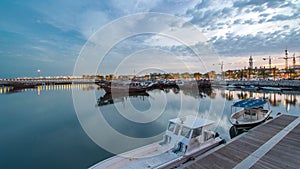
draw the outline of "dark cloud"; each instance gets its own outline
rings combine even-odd
[[[199,25],[200,27],[204,27],[210,25],[210,26],[213,25],[218,24],[220,19],[224,19],[229,18],[232,16],[232,9],[226,7],[226,8],[221,9],[219,10],[211,9],[203,11],[190,11],[192,10],[187,11],[187,15],[188,14],[192,16],[192,18],[190,21],[191,23]]]
[[[279,8],[284,8],[289,7],[296,8],[297,6],[291,2],[290,1],[286,1],[285,3],[280,5]]]
[[[257,22],[260,24],[266,22],[266,19],[264,18],[261,19]]]
[[[206,0],[202,0],[202,2],[198,3],[195,7],[195,9],[202,9],[210,6],[211,5],[211,1]]]
[[[226,16],[230,16],[233,9],[228,7],[226,7],[222,9],[222,13],[224,17],[225,16],[226,18]]]
[[[263,10],[264,5],[266,5],[267,8],[282,8],[287,7],[293,5],[292,3],[286,0],[246,0],[242,1],[238,1],[234,2],[233,7],[242,8],[240,9],[244,8],[255,7],[251,10],[254,12],[256,11],[258,12],[262,12]]]
[[[284,24],[283,29],[287,30],[291,27],[289,25],[285,25]]]
[[[241,19],[237,19],[232,23],[235,24],[241,24],[242,22],[242,20]]]
[[[260,6],[266,3],[268,3],[269,0],[247,0],[249,1],[245,0],[247,1],[238,1],[234,2],[233,7],[244,8],[242,7],[251,6]]]
[[[252,12],[261,12],[265,11],[265,7],[261,6],[256,6],[258,7],[254,7],[252,10]]]
[[[287,0],[271,0],[273,1],[268,1],[267,6],[269,8],[278,8]]]
[[[251,19],[247,19],[249,20],[244,21],[244,24],[248,24],[251,25],[255,24],[255,21]]]
[[[258,16],[261,17],[266,17],[270,15],[269,13],[262,13]]]
[[[291,20],[296,19],[300,17],[300,14],[299,13],[295,13],[292,15],[279,14],[272,17],[271,19],[267,20],[268,22],[277,21]]]
[[[250,54],[259,55],[269,53],[279,53],[283,52],[284,48],[287,47],[292,51],[296,51],[299,47],[296,45],[300,43],[299,34],[300,36],[300,29],[293,29],[288,32],[284,30],[273,31],[275,32],[268,33],[261,31],[254,35],[250,34],[241,36],[242,35],[236,35],[229,33],[224,37],[214,37],[209,41],[213,43],[214,48],[218,51],[219,54],[226,56],[238,56]]]

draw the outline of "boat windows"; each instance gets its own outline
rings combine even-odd
[[[194,138],[201,135],[202,131],[202,127],[200,128],[198,128],[194,129],[192,134],[192,138]]]
[[[209,131],[205,131],[204,134],[204,141],[206,141],[212,138],[214,138],[214,133]]]
[[[176,125],[175,131],[174,134],[177,135],[178,135],[180,129],[180,125]]]
[[[189,138],[191,130],[192,129],[186,128],[188,127],[183,127],[181,133],[181,135],[187,138]]]
[[[168,128],[169,131],[173,132],[175,127],[175,123],[171,122],[170,121]]]

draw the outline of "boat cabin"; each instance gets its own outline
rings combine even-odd
[[[169,120],[168,129],[167,127],[166,133],[164,137],[164,142],[161,144],[167,144],[172,147],[172,151],[177,154],[180,153],[184,154],[195,149],[195,148],[211,139],[215,139],[215,134],[214,132],[209,130],[209,128],[214,122],[210,120],[200,118],[195,116],[190,115],[188,116]]]

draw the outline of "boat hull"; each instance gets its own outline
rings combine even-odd
[[[111,168],[118,169],[129,168],[133,166],[142,169],[154,168],[155,169],[170,168],[174,168],[190,160],[191,159],[201,155],[210,150],[218,146],[224,142],[224,140],[218,137],[217,137],[208,144],[204,145],[201,145],[201,149],[199,146],[199,150],[186,155],[178,156],[171,158],[168,159],[170,160],[162,160],[160,164],[152,164],[151,161],[156,161],[156,162],[162,159],[165,155],[169,154],[169,150],[165,152],[160,155],[152,156],[152,158],[150,154],[144,158],[138,158],[132,157],[134,158],[127,157],[125,157],[129,155],[121,156],[114,156],[90,167],[90,169],[100,169],[107,168],[107,169]],[[159,142],[152,144],[137,149],[137,151],[135,150],[125,153],[126,154],[134,154],[134,155],[142,153],[147,149],[151,148],[156,149]]]
[[[264,122],[268,119],[269,119],[271,111],[272,110],[268,110],[268,111],[264,116],[264,117],[257,120],[255,120],[247,122],[242,122],[239,120],[233,117],[238,113],[240,112],[235,113],[232,115],[230,120],[231,124],[237,128],[238,130],[245,129],[250,129]]]
[[[239,130],[243,129],[247,130],[257,126],[266,121],[269,117],[266,118],[259,122],[244,124],[232,124]]]
[[[260,87],[260,89],[264,90],[277,91],[281,91],[281,88],[277,87]]]
[[[147,88],[148,87],[137,87],[139,88],[133,87],[135,88],[131,87],[115,87],[103,86],[103,90],[104,89],[106,93],[131,93],[146,92]]]

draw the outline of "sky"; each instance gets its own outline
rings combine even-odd
[[[254,59],[254,66],[267,66],[268,62],[261,58],[271,56],[273,64],[279,67],[284,65],[284,60],[278,57],[284,57],[284,51],[287,47],[290,57],[294,52],[298,57],[300,53],[300,0],[216,0],[212,1],[202,0],[134,0],[130,1],[112,0],[103,1],[99,0],[42,0],[1,0],[0,11],[0,78],[66,75],[72,75],[76,61],[87,41],[101,29],[121,18],[135,14],[153,12],[173,15],[195,26],[212,47],[214,52],[218,56],[204,63],[195,61],[195,54],[190,50],[191,46],[182,44],[171,38],[153,34],[145,34],[128,38],[115,45],[99,65],[98,72],[102,74],[114,73],[125,74],[144,72],[158,69],[162,71],[185,72],[187,66],[182,66],[181,62],[186,62],[191,71],[197,71],[220,70],[220,63],[224,62],[224,69],[242,68],[248,65],[248,59],[251,54]],[[145,28],[149,25],[135,24],[134,27]],[[192,45],[196,47],[204,41],[200,40]],[[131,29],[130,27],[120,26],[119,30],[126,29]],[[190,36],[194,41],[198,38]],[[300,63],[299,57],[296,64]],[[40,69],[40,74],[36,71]],[[153,27],[158,25],[150,25]]]

